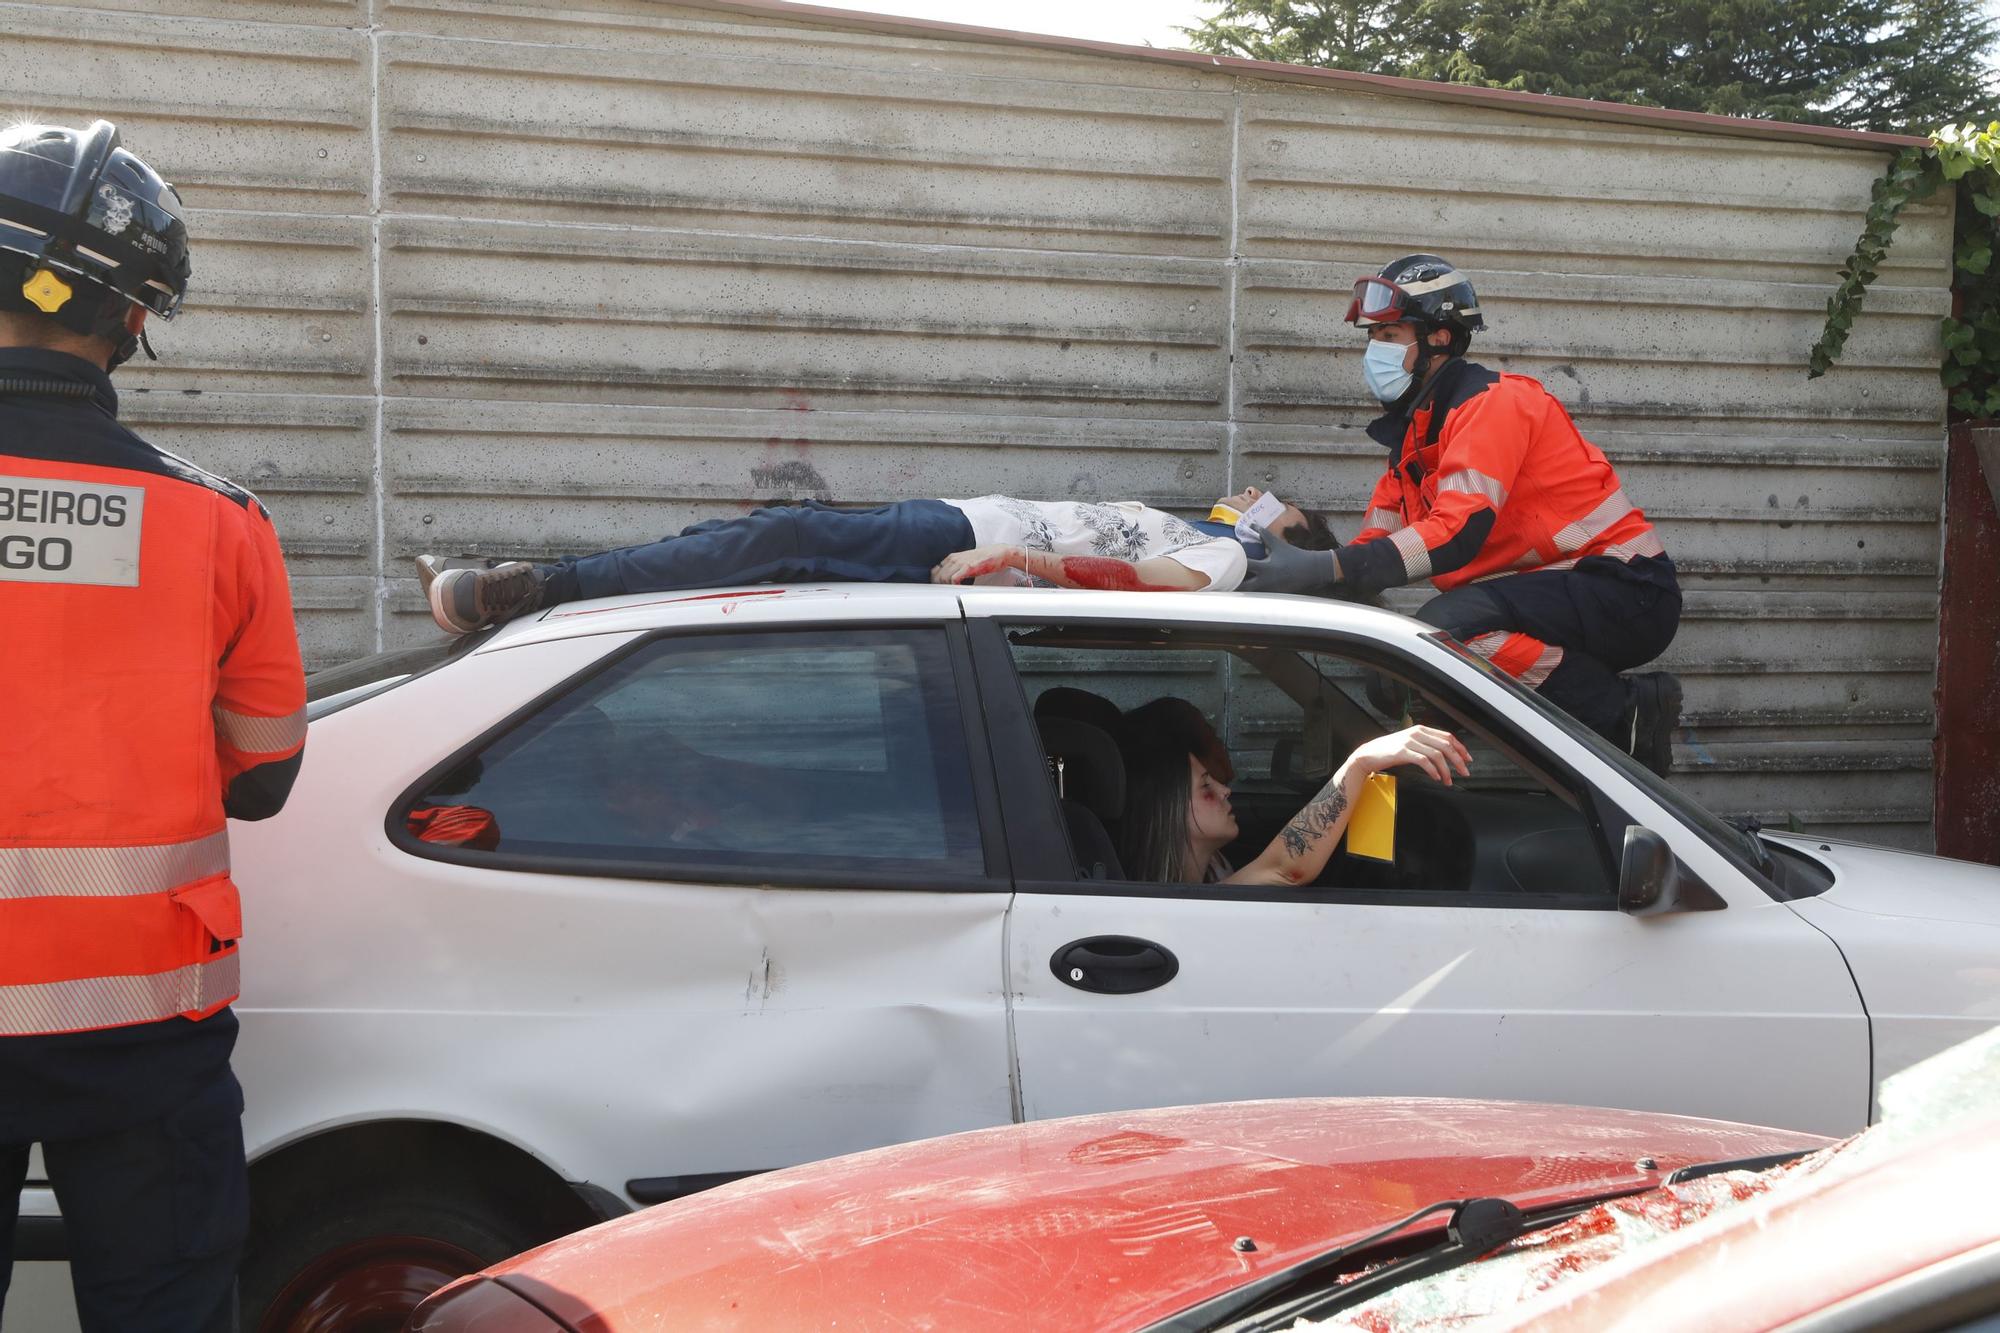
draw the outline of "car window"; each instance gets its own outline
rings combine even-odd
[[[416,842],[476,853],[570,862],[604,862],[749,868],[778,877],[810,880],[817,871],[884,869],[977,874],[983,867],[967,754],[946,644],[937,629],[899,629],[698,636],[655,640],[573,689],[436,776],[404,812],[405,826]]]
[[[1657,775],[1533,690],[1529,690],[1448,635],[1436,633],[1428,637],[1469,664],[1616,768],[1628,779],[1674,813],[1748,877],[1780,898],[1807,897],[1823,891],[1831,882],[1822,869],[1795,874],[1762,865],[1761,847],[1754,835],[1728,823],[1661,776]],[[1783,886],[1771,879],[1774,872],[1782,876]]]
[[[1110,808],[1092,775],[1077,776],[1075,765],[1097,763],[1075,737],[1079,725],[1118,736],[1121,759],[1130,764],[1145,750],[1132,733],[1175,724],[1155,700],[1180,700],[1206,720],[1226,754],[1239,837],[1223,852],[1231,867],[1253,860],[1361,742],[1419,722],[1454,732],[1473,754],[1472,774],[1447,787],[1406,767],[1398,769],[1392,859],[1356,855],[1344,842],[1314,889],[1559,896],[1589,905],[1612,906],[1615,887],[1603,844],[1580,795],[1518,762],[1479,719],[1467,717],[1415,678],[1334,650],[1303,650],[1288,640],[1259,643],[1234,630],[1224,643],[1192,633],[1124,630],[1108,627],[1014,626],[1008,644],[1037,717],[1073,844],[1095,838],[1076,805],[1091,802],[1127,878],[1146,879],[1125,828],[1136,810]],[[1126,800],[1136,801],[1142,785],[1127,768]],[[1079,855],[1080,875],[1096,876]]]

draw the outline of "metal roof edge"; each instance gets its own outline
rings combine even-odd
[[[747,14],[892,34],[990,42],[1080,52],[1235,73],[1275,81],[1342,87],[1358,92],[1476,106],[1518,113],[1654,127],[1744,138],[1807,143],[1836,148],[1889,152],[1930,142],[1923,137],[1737,117],[1406,78],[1024,32],[778,0],[672,0],[684,8]]]

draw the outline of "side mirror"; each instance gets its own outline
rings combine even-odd
[[[1722,910],[1727,902],[1680,861],[1664,838],[1647,828],[1633,824],[1626,829],[1622,853],[1617,897],[1619,910],[1640,918],[1681,912]]]

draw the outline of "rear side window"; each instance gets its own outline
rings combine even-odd
[[[701,866],[747,869],[778,878],[810,881],[815,871],[919,871],[979,875],[983,866],[967,753],[946,643],[938,630],[914,628],[706,636],[655,641],[578,686],[438,777],[404,814],[407,829],[422,842],[503,856],[686,869],[695,878]]]

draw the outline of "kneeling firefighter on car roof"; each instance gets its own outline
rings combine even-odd
[[[1601,450],[1582,437],[1561,403],[1532,377],[1498,373],[1465,358],[1473,332],[1485,327],[1473,286],[1443,258],[1415,253],[1356,283],[1346,320],[1367,333],[1363,373],[1370,391],[1390,409],[1367,429],[1392,455],[1356,537],[1332,551],[1304,551],[1271,538],[1267,560],[1251,562],[1243,590],[1362,598],[1427,576],[1441,592],[1415,614],[1453,635],[1500,671],[1538,692],[1654,770],[1667,772],[1682,699],[1678,680],[1666,672],[1620,675],[1657,657],[1675,636],[1681,603],[1675,568],[1659,538]]]
[[[101,120],[83,130],[23,125],[0,130],[0,1301],[5,1298],[30,1147],[38,1142],[61,1212],[79,1319],[86,1333],[233,1329],[236,1271],[249,1215],[239,1087],[228,1064],[237,1033],[239,902],[229,871],[225,819],[273,816],[291,791],[306,735],[304,681],[285,569],[271,518],[252,494],[152,446],[119,424],[110,374],[143,343],[145,318],[175,315],[191,274],[179,196]]]

